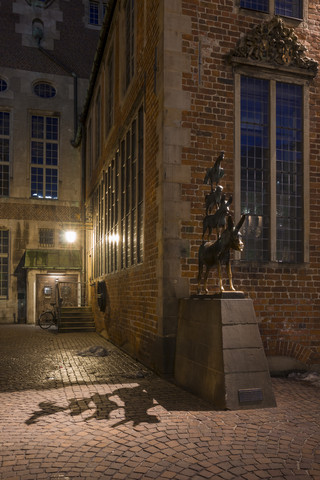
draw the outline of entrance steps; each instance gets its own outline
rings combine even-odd
[[[61,307],[60,316],[59,332],[66,332],[83,331],[92,332],[96,331],[92,310],[90,306],[84,307]]]

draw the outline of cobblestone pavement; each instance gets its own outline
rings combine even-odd
[[[0,480],[149,479],[244,479],[248,480],[275,479],[320,479],[320,388],[290,379],[272,379],[277,402],[277,408],[234,411],[215,411],[211,406],[153,374],[95,333],[58,334],[42,331],[39,327],[19,325],[0,326]],[[103,346],[110,352],[106,357],[83,357],[76,354],[96,344]]]

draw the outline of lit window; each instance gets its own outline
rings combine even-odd
[[[275,0],[274,3],[269,0],[240,0],[240,7],[250,9],[262,12],[285,16],[295,18],[302,18],[302,12],[303,0]],[[270,10],[274,8],[274,12]]]
[[[241,212],[248,214],[243,228],[245,248],[243,254],[243,258],[250,261],[267,261],[272,260],[295,263],[303,261],[303,86],[272,80],[241,76]],[[275,199],[274,208],[271,208],[271,199],[274,195]],[[271,168],[274,174],[270,174]],[[275,240],[271,238],[274,234]]]
[[[0,78],[0,92],[2,92],[6,90],[8,86],[6,81],[5,80]]]
[[[53,98],[56,94],[56,89],[51,85],[45,82],[40,82],[34,85],[34,93],[38,96],[42,98]]]
[[[58,150],[59,122],[57,117],[33,115],[31,125],[31,196],[35,198],[58,199]]]
[[[9,263],[8,259],[9,255],[9,230],[0,230],[0,298],[5,299],[8,297],[9,270]]]
[[[10,144],[10,113],[8,112],[0,111],[0,196],[9,196],[9,176]]]
[[[44,228],[40,228],[39,231],[39,244],[40,246],[53,247],[54,245],[54,229]]]
[[[142,263],[143,257],[144,171],[144,130],[143,107],[141,107],[127,130],[120,143],[120,148],[106,170],[103,179],[93,197],[93,213],[94,223],[93,227],[94,247],[94,276],[97,277],[105,273],[110,273]]]

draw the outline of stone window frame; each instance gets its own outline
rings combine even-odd
[[[235,117],[235,132],[234,159],[241,159],[241,120],[240,116],[241,112],[240,106],[241,98],[240,84],[242,75],[269,80],[270,84],[270,117],[275,119],[275,108],[276,82],[285,82],[303,86],[303,92],[303,227],[303,263],[309,263],[309,232],[310,214],[309,210],[310,198],[310,190],[309,183],[310,175],[309,158],[310,154],[309,141],[310,133],[309,120],[309,82],[307,78],[300,77],[294,74],[289,74],[280,69],[272,68],[263,68],[258,66],[254,67],[245,65],[237,65],[234,70]],[[269,244],[269,253],[270,262],[279,263],[276,259],[276,160],[275,156],[276,140],[275,128],[270,128],[270,176],[269,180],[270,196],[270,221]],[[234,162],[234,193],[235,199],[234,203],[235,217],[240,219],[241,211],[241,162],[238,160]],[[237,252],[235,256],[240,261],[241,255]],[[242,260],[248,263],[253,263],[247,260]]]
[[[0,164],[1,171],[0,186],[0,197],[9,197],[10,193],[10,189],[11,165],[11,129],[11,112],[5,109],[1,109],[0,114],[8,115],[8,132],[0,132],[0,142],[3,143],[3,147],[5,150],[5,145],[8,144],[8,160],[3,160],[1,157]]]
[[[1,278],[0,285],[0,300],[7,300],[9,292],[9,258],[10,238],[10,234],[8,229],[0,229],[0,280]]]
[[[276,0],[268,0],[269,2],[268,12],[257,10],[246,7],[242,7],[241,4],[241,0],[237,0],[237,5],[240,11],[245,11],[247,10],[251,12],[255,12],[261,15],[275,15],[275,4]],[[287,19],[296,20],[300,22],[307,18],[308,12],[308,0],[302,0],[302,6],[301,10],[302,10],[301,14],[302,14],[301,18],[299,17],[294,17],[282,15],[280,16]]]

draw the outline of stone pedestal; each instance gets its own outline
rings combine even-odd
[[[179,320],[176,347],[175,370],[175,377],[177,384],[210,402],[217,409],[233,409],[264,408],[276,406],[267,362],[263,348],[252,300],[245,298],[243,292],[228,292],[211,296],[196,296],[192,298],[180,300]]]

